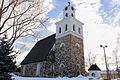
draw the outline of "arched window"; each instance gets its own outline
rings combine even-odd
[[[60,49],[62,47],[65,47],[65,43],[61,43],[60,45]]]
[[[95,76],[95,73],[92,73],[91,76]]]
[[[65,7],[65,10],[69,9],[67,8],[69,7]]]
[[[73,17],[73,13],[71,13],[72,18]]]
[[[80,47],[79,43],[76,43],[75,45],[76,47]]]
[[[75,24],[73,24],[73,31],[75,31]]]
[[[64,68],[66,66],[62,63],[60,63],[59,68]]]
[[[61,33],[61,27],[59,27],[59,33]]]
[[[67,18],[68,16],[67,12],[66,14],[65,14]]]
[[[52,50],[55,50],[55,43],[52,48]]]
[[[65,69],[65,65],[62,63],[60,63],[59,68],[60,72],[60,76],[62,76],[66,74],[65,70],[63,69]]]
[[[79,35],[81,33],[80,28],[78,28]]]
[[[77,76],[80,75],[80,65],[78,64],[76,65],[77,73],[76,74]]]
[[[74,10],[74,7],[72,5],[71,9]]]
[[[67,31],[68,27],[66,23],[65,27],[65,31]]]

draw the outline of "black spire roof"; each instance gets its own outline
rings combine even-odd
[[[56,39],[55,41],[55,34],[52,35],[37,42],[35,45],[28,54],[25,58],[21,63],[21,65],[32,63],[36,62],[45,61],[47,56],[49,53],[51,49],[55,43]]]
[[[96,64],[92,64],[88,70],[89,71],[96,70],[101,71],[101,70]]]

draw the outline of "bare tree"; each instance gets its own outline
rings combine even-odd
[[[7,33],[9,36],[9,40],[11,43],[11,47],[13,44],[18,38],[28,36],[26,35],[31,35],[36,28],[37,30],[37,28],[40,24],[44,25],[43,24],[46,20],[45,16],[43,16],[47,13],[47,9],[49,9],[49,4],[46,3],[46,0],[0,0],[0,36],[1,36],[5,33]]]
[[[93,64],[94,64],[96,59],[96,55],[91,53],[92,52],[89,52],[86,58],[86,66],[89,67]]]
[[[114,50],[113,51],[113,59],[115,60],[114,64],[116,67],[116,71],[119,73],[117,74],[120,75],[120,71],[119,66],[120,68],[119,63],[119,57],[118,53],[120,49],[120,35],[118,33],[117,43],[116,41],[117,44]],[[119,77],[120,77],[120,76],[117,76]]]

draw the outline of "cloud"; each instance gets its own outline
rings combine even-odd
[[[42,39],[47,36],[53,33],[54,32],[52,32],[48,30],[44,28],[46,27],[42,28],[44,27],[42,27],[38,28],[36,31],[35,29],[34,36],[35,37],[31,36],[33,37],[29,36],[26,36],[28,37],[18,39],[14,45],[16,48],[16,50],[18,50],[23,46],[25,45],[24,49],[21,50],[21,54],[19,55],[18,56],[16,59],[18,63],[22,61],[29,52],[30,50],[35,44],[38,40]],[[41,16],[45,18],[49,16],[47,15],[53,8],[54,10],[53,0],[44,0],[44,6],[43,4],[44,9],[46,9],[44,14]]]
[[[106,66],[100,65],[105,62],[102,62],[101,60],[103,56],[103,50],[104,49],[100,48],[100,44],[104,45],[108,45],[108,48],[106,48],[106,52],[107,56],[111,56],[113,50],[116,46],[116,39],[118,36],[119,30],[120,32],[120,26],[119,28],[120,23],[120,19],[119,4],[118,4],[115,2],[120,0],[112,0],[109,5],[110,9],[110,14],[108,10],[107,12],[108,5],[106,5],[103,3],[101,3],[101,0],[71,0],[71,1],[76,9],[76,18],[85,24],[84,25],[83,27],[84,29],[83,33],[84,31],[84,50],[85,56],[90,52],[98,55],[97,58],[96,62],[100,67],[100,68],[104,69],[106,68],[101,68]],[[60,13],[57,17],[53,18],[52,18],[48,21],[49,25],[48,25],[47,29],[55,33],[56,29],[55,23],[61,19],[61,14],[63,13]],[[117,7],[114,6],[117,5]],[[117,26],[119,27],[114,27]],[[62,12],[62,9],[61,10]],[[106,22],[107,21],[109,22]]]
[[[114,16],[110,17],[112,16],[106,12],[108,11],[104,10],[106,9],[104,8],[108,6],[106,5],[102,3],[101,4],[101,0],[70,0],[75,4],[76,12],[76,18],[85,24],[84,25],[83,27],[84,29],[83,33],[84,31],[84,49],[85,55],[88,55],[89,52],[93,53],[98,55],[98,57],[96,61],[96,62],[102,69],[106,69],[104,68],[106,67],[104,66],[101,66],[101,64],[105,62],[100,62],[102,61],[101,60],[103,56],[103,49],[100,48],[100,44],[104,45],[108,45],[108,49],[107,47],[106,52],[107,56],[111,56],[112,54],[112,52],[116,45],[116,39],[118,34],[120,30],[120,28],[116,27],[114,27],[116,23],[116,25],[119,25],[120,23],[120,16],[118,12],[117,13],[118,7],[110,8],[113,9],[111,12],[111,14],[115,15]],[[106,21],[106,20],[109,20],[109,24],[108,22],[107,24]],[[109,5],[109,6],[113,6],[113,4]],[[110,22],[111,22],[114,21],[114,23],[111,23]],[[118,15],[116,17],[115,13],[116,14]],[[112,25],[114,24],[114,26]]]
[[[118,13],[115,17],[113,22],[113,26],[120,27],[120,12],[118,12]]]
[[[14,45],[17,51],[19,51],[20,50],[20,54],[17,56],[16,60],[17,60],[17,65],[19,65],[20,62],[24,59],[33,47],[37,42],[38,41],[54,33],[50,31],[45,29],[38,30],[35,35],[37,37],[29,36],[24,38],[21,38],[17,41],[16,44]],[[22,49],[21,48],[22,48]],[[20,49],[21,49],[21,50]]]
[[[55,23],[61,20],[61,18],[57,17],[59,18],[52,18],[50,19],[48,24],[49,24],[47,28],[48,30],[53,32],[54,34],[56,31],[56,27]]]
[[[120,0],[112,0],[112,4],[116,4],[120,5]]]
[[[116,27],[114,27],[112,26],[119,25],[119,19],[120,21],[119,15],[117,9],[118,11],[118,7],[114,7],[114,9],[112,8],[114,10],[111,10],[111,14],[115,15],[114,16],[109,15],[105,9],[105,6],[102,6],[106,4],[101,3],[101,0],[71,0],[72,4],[73,3],[76,10],[76,18],[85,24],[84,25],[83,27],[84,29],[83,33],[84,31],[84,47],[85,57],[89,52],[99,55],[96,57],[98,57],[96,61],[97,64],[103,69],[105,69],[105,66],[100,65],[105,62],[101,62],[101,60],[103,56],[103,49],[100,48],[100,44],[107,45],[108,45],[108,48],[106,50],[106,54],[109,56],[113,55],[112,54],[112,52],[116,45],[116,39],[118,34],[120,30],[120,28]],[[55,22],[59,21],[62,18],[58,17],[61,16],[61,12],[57,18],[52,18],[49,20],[50,26],[49,24],[48,30],[53,31],[55,34],[56,25],[55,27]],[[113,6],[112,2],[110,6]],[[108,23],[106,23],[107,19],[109,23]],[[115,13],[116,14],[118,15],[116,17]],[[111,22],[113,21],[113,23],[110,23]]]

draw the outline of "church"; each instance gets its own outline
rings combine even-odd
[[[79,74],[83,75],[85,74],[85,70],[84,53],[83,35],[83,23],[75,18],[75,8],[69,3],[63,10],[63,19],[55,23],[56,25],[56,33],[45,38],[37,42],[25,58],[21,63],[21,72],[22,76],[30,76],[51,77],[56,77],[60,76],[62,77],[66,76],[69,77],[74,77],[79,75]]]

